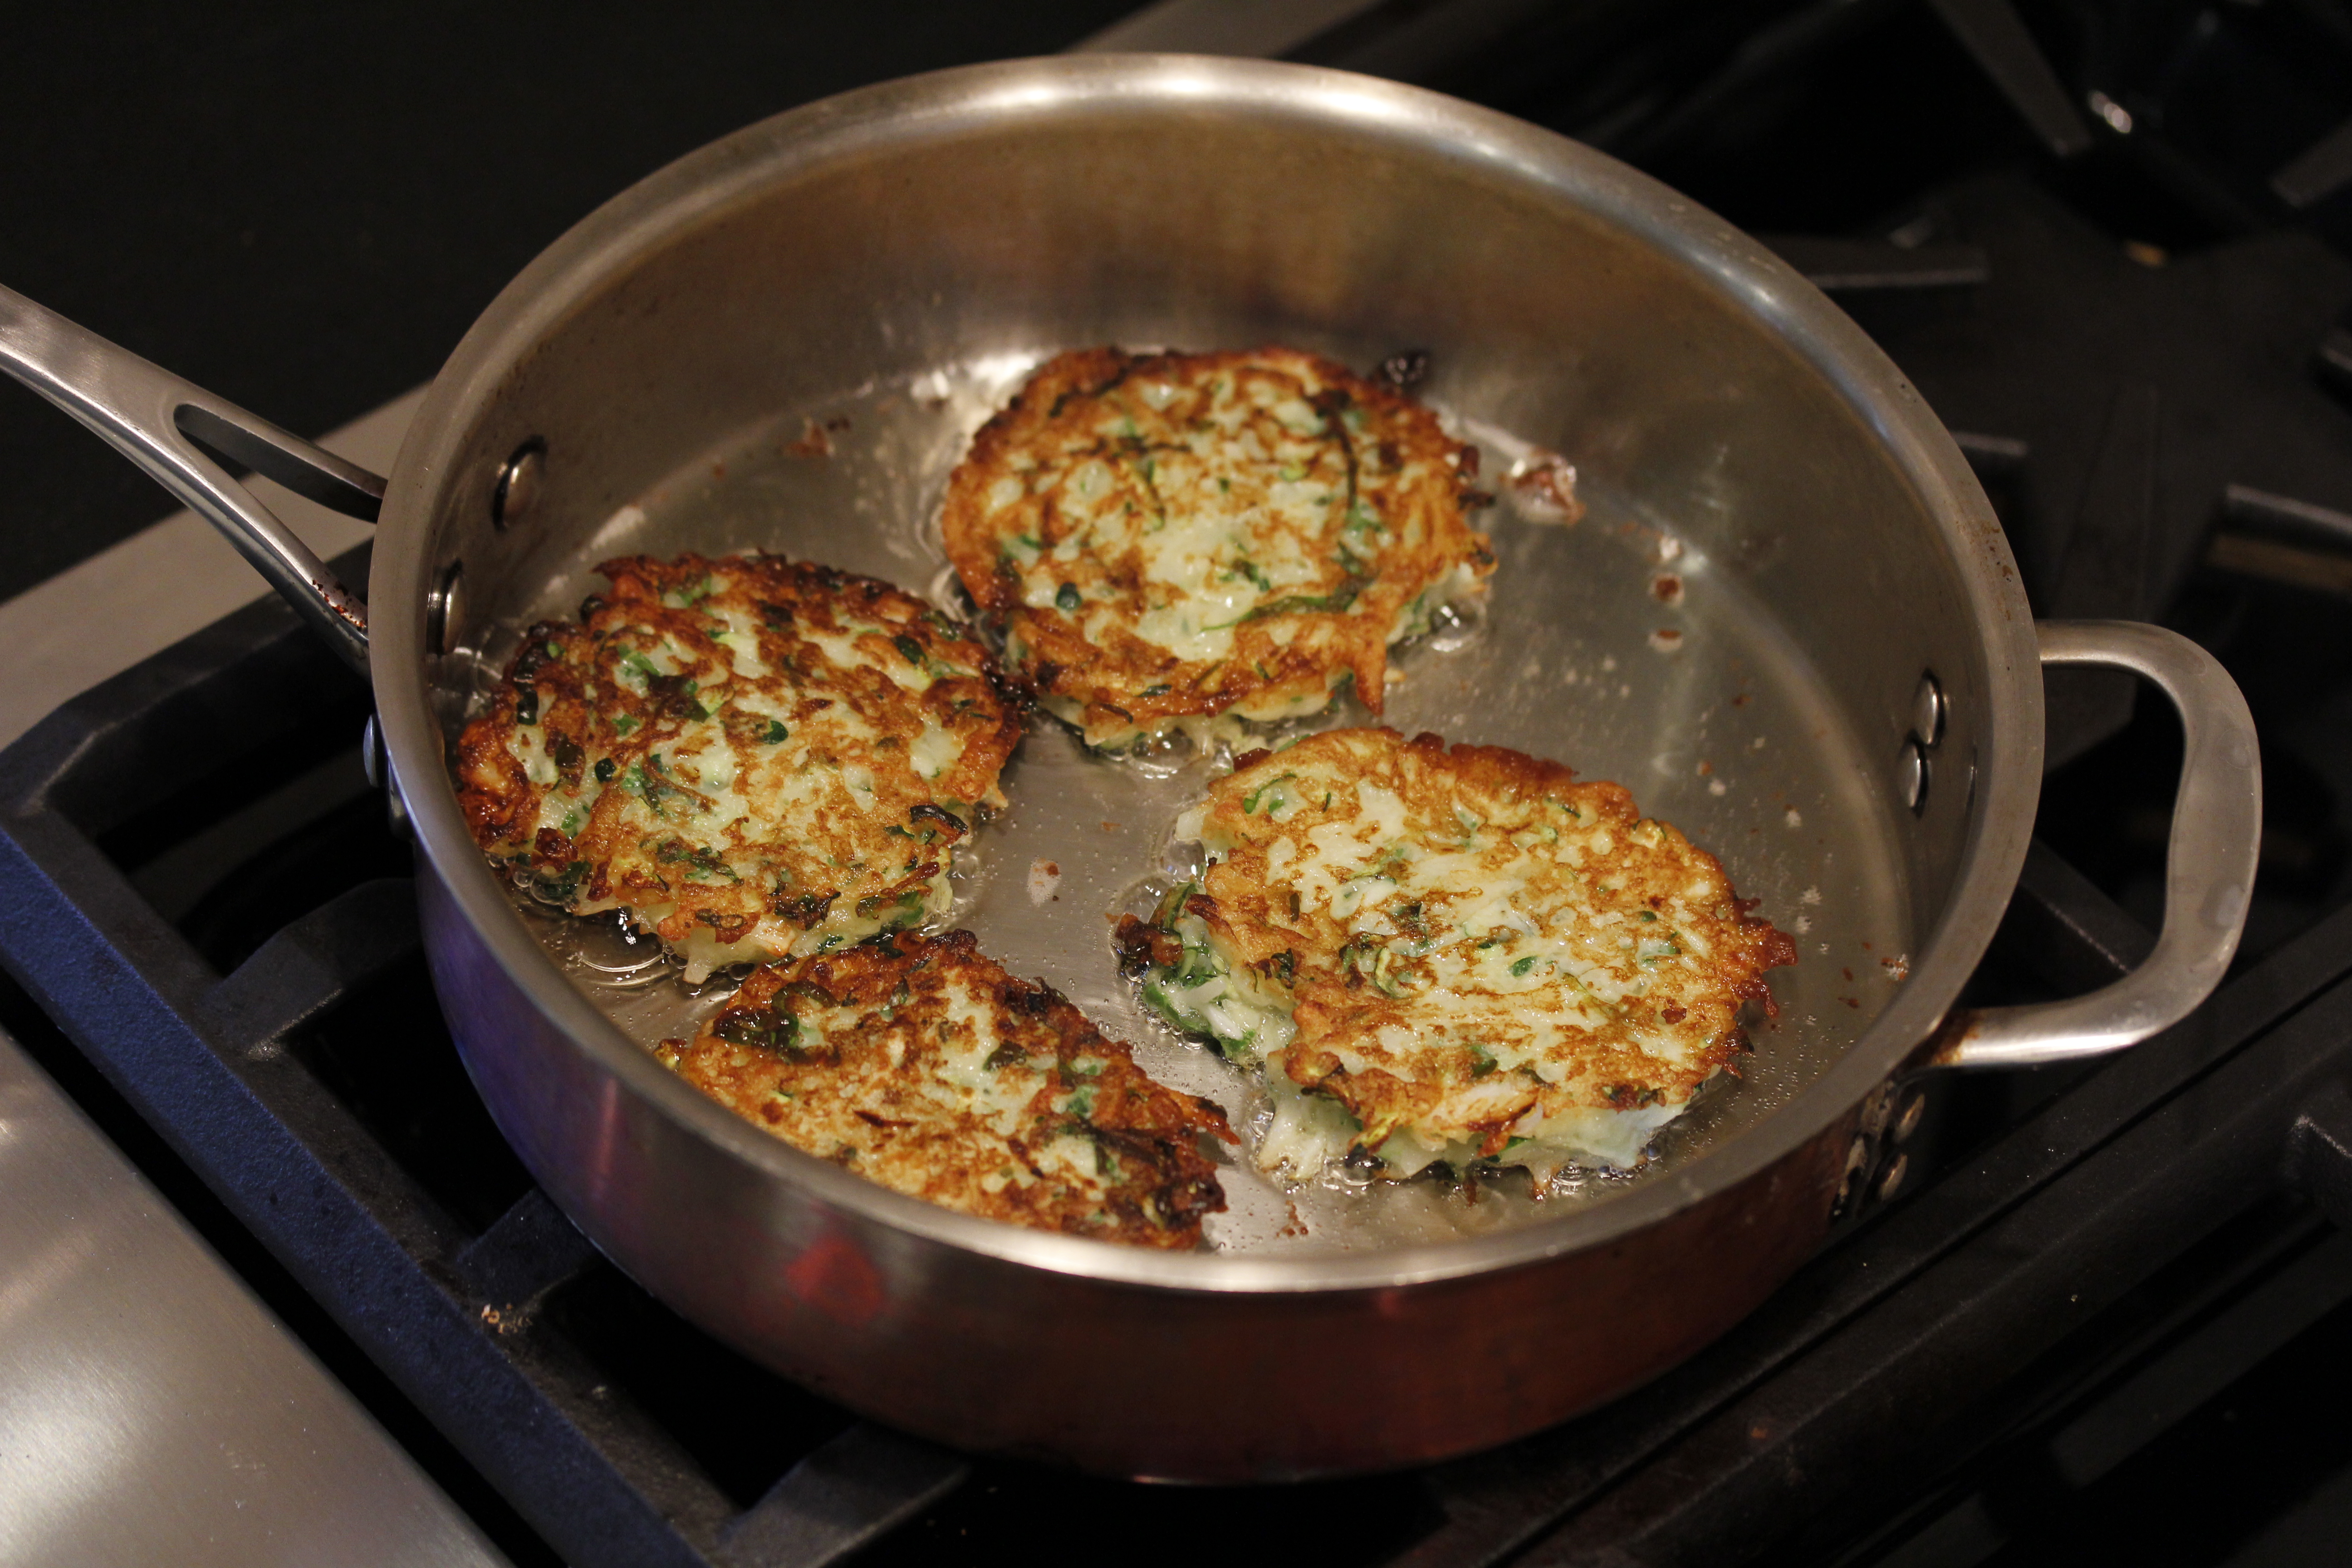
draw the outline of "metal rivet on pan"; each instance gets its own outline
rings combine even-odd
[[[370,786],[380,789],[383,787],[388,770],[383,743],[376,716],[372,713],[364,724],[362,741],[362,757],[364,775]]]
[[[499,470],[490,503],[493,523],[501,530],[513,527],[526,518],[537,503],[543,487],[546,444],[541,437],[533,437],[518,447]]]
[[[1844,1215],[1856,1195],[1857,1180],[1864,1177],[1869,1162],[1870,1145],[1867,1140],[1857,1137],[1852,1143],[1832,1207],[1833,1216]]]
[[[1916,738],[1906,739],[1897,766],[1896,784],[1899,795],[1915,815],[1923,813],[1927,803],[1930,782],[1930,765],[1924,748]]]
[[[1908,1154],[1899,1154],[1886,1168],[1879,1183],[1877,1192],[1881,1201],[1890,1200],[1900,1188],[1907,1173]]]
[[[1925,1094],[1915,1094],[1905,1106],[1894,1126],[1893,1138],[1898,1143],[1907,1141],[1916,1131],[1923,1118],[1925,1107]]]
[[[1931,670],[1923,673],[1913,700],[1910,734],[1931,750],[1939,743],[1948,718],[1946,700],[1938,681]]]
[[[1410,392],[1426,379],[1431,366],[1431,354],[1426,349],[1410,349],[1392,353],[1381,362],[1376,372],[1381,380],[1401,392]]]
[[[452,636],[462,627],[462,562],[452,562],[442,573],[436,585],[428,595],[426,604],[426,644],[428,652],[437,655],[450,652]]]

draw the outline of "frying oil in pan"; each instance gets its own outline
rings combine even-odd
[[[1484,610],[1395,654],[1383,721],[1403,731],[1517,748],[1628,785],[1640,805],[1720,857],[1740,892],[1796,941],[1801,962],[1770,975],[1780,1016],[1749,1010],[1755,1053],[1659,1138],[1652,1162],[1639,1173],[1565,1173],[1539,1194],[1523,1172],[1479,1182],[1368,1180],[1345,1170],[1294,1189],[1260,1177],[1244,1151],[1222,1173],[1230,1207],[1205,1227],[1217,1249],[1362,1247],[1471,1235],[1544,1218],[1651,1180],[1760,1118],[1839,1058],[1901,982],[1910,941],[1888,814],[1851,735],[1766,605],[1752,601],[1666,518],[1588,482],[1577,523],[1516,502],[1500,479],[1532,449],[1512,435],[1456,416],[1456,433],[1480,446],[1485,481],[1506,497],[1475,517],[1500,559]],[[1215,1100],[1246,1134],[1265,1112],[1249,1074],[1148,1017],[1112,960],[1110,918],[1148,906],[1188,862],[1168,826],[1202,792],[1220,759],[1181,752],[1144,761],[1094,758],[1058,723],[1039,716],[1003,780],[1012,808],[982,829],[961,881],[956,918],[1007,968],[1059,988],[1171,1087]],[[999,356],[906,383],[871,385],[740,435],[607,519],[584,558],[766,548],[880,577],[957,606],[935,520],[947,479],[971,436],[1043,353]],[[683,1033],[724,999],[729,980],[689,990],[647,942],[629,942],[616,928],[526,910],[527,919],[586,993],[642,1045]],[[583,570],[547,587],[536,614],[562,616],[598,583]],[[1296,731],[1366,722],[1371,716],[1354,700]],[[1574,432],[1541,433],[1574,460]]]

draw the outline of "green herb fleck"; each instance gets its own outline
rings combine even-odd
[[[1353,577],[1330,594],[1317,595],[1292,595],[1260,604],[1231,622],[1208,624],[1203,630],[1225,629],[1254,620],[1280,614],[1309,611],[1345,612],[1352,605],[1364,584]]]
[[[1260,800],[1278,791],[1281,784],[1297,780],[1297,776],[1295,773],[1286,773],[1266,783],[1245,796],[1244,801],[1244,816],[1255,815]],[[1268,807],[1269,815],[1286,802],[1286,797],[1277,797]]]
[[[656,776],[660,765],[657,754],[648,759],[651,768],[631,767],[622,777],[622,786],[639,795],[648,808],[657,816],[666,816],[665,802],[668,797],[684,794],[677,787]]]

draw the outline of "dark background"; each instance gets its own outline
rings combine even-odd
[[[284,426],[316,436],[427,381],[499,287],[571,224],[644,174],[718,135],[818,97],[913,71],[1056,50],[1131,11],[1131,0],[663,5],[415,3],[301,5],[247,0],[193,6],[142,2],[101,6],[11,6],[0,29],[9,83],[0,97],[0,282]],[[0,381],[0,600],[176,510],[162,490],[100,442],[12,384]]]
[[[137,0],[113,6],[0,10],[10,87],[0,98],[0,281],[298,433],[320,434],[427,380],[498,289],[566,226],[645,174],[716,136],[812,99],[912,71],[1059,49],[1132,11],[1133,0],[634,6],[399,0],[320,7],[243,0],[199,8]],[[2352,0],[2022,0],[2017,9],[2078,109],[2093,88],[2133,108],[2137,128],[2123,135],[2085,114],[2086,149],[2054,158],[1927,0],[1381,0],[1294,57],[1417,81],[1592,142],[1763,235],[1884,235],[1921,210],[1922,195],[1994,172],[2067,209],[2095,252],[2180,260],[2288,229],[2352,257],[2352,188],[2306,212],[2289,211],[2267,184],[2272,173],[2352,111]],[[0,385],[0,600],[173,510],[152,483],[14,385]],[[1903,336],[1881,338],[1957,428],[1975,419]],[[2061,491],[2079,481],[2061,462],[2046,477]],[[2033,541],[2015,540],[2036,591]]]

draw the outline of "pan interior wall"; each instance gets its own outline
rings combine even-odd
[[[774,548],[948,595],[933,520],[961,443],[1034,362],[1060,348],[1099,342],[1205,348],[1284,341],[1367,368],[1400,348],[1427,349],[1433,372],[1419,392],[1483,445],[1490,482],[1533,447],[1572,460],[1591,511],[1571,530],[1528,521],[1505,501],[1481,516],[1503,559],[1486,626],[1405,654],[1389,721],[1559,757],[1589,776],[1614,777],[1723,858],[1738,885],[1801,944],[1746,1082],[1710,1096],[1672,1141],[1696,1153],[1787,1101],[1843,1053],[1891,998],[1951,888],[1968,824],[1968,789],[1943,787],[1917,819],[1895,803],[1894,773],[1921,672],[1933,668],[1952,703],[1944,756],[1970,756],[1989,699],[1960,574],[1919,496],[1830,379],[1708,277],[1497,164],[1411,146],[1382,133],[1210,110],[1003,121],[824,157],[679,228],[613,275],[539,342],[470,435],[475,478],[451,484],[437,557],[466,559],[465,649],[440,673],[445,721],[454,721],[533,617],[570,612],[611,554]],[[1166,859],[1161,827],[1201,786],[1197,769],[1161,779],[1083,757],[1063,731],[1041,723],[1006,780],[1015,810],[993,829],[959,913],[1014,969],[1044,975],[1148,1048],[1154,1071],[1248,1112],[1246,1091],[1221,1064],[1154,1034],[1110,969],[1104,917]],[[547,442],[546,490],[527,524],[502,533],[488,526],[488,475],[531,437]],[[1507,1223],[1532,1205],[1486,1205],[1475,1221],[1454,1199],[1376,1226],[1396,1238]],[[634,997],[617,1009],[633,1036],[657,1038],[710,999]],[[1268,1203],[1237,1203],[1225,1244],[1265,1245],[1284,1217]],[[1062,867],[1059,900],[1033,908],[1023,889],[1033,858]],[[845,421],[823,459],[793,455],[810,421]],[[1654,592],[1669,574],[1685,590],[1672,609]]]

